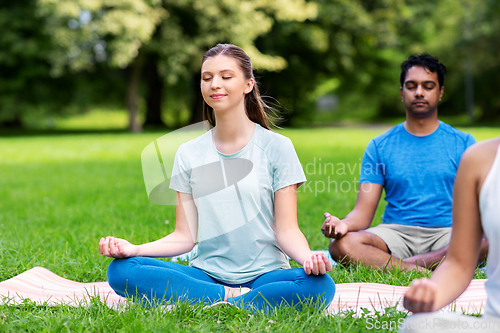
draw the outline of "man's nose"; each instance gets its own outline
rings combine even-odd
[[[416,89],[415,94],[417,96],[423,96],[424,91],[422,90],[424,90],[422,86],[420,85],[418,85]]]

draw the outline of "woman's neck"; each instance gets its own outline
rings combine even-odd
[[[255,129],[255,123],[249,119],[246,113],[234,112],[235,113],[217,114],[216,112],[216,125],[213,129],[212,136],[215,146],[219,152],[227,155],[236,153],[245,147],[251,139]]]

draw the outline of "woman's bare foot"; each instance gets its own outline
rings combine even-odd
[[[224,286],[225,292],[224,301],[226,301],[230,298],[237,297],[242,295],[252,290],[249,288],[241,287],[235,288]]]

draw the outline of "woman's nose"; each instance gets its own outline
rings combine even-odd
[[[216,89],[221,88],[221,86],[220,82],[221,82],[220,78],[217,77],[213,77],[211,87],[212,89]]]

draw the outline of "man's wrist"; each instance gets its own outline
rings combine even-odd
[[[351,231],[350,228],[350,223],[344,218],[345,219],[341,219],[340,221],[345,224],[346,228],[346,233],[350,232]]]

